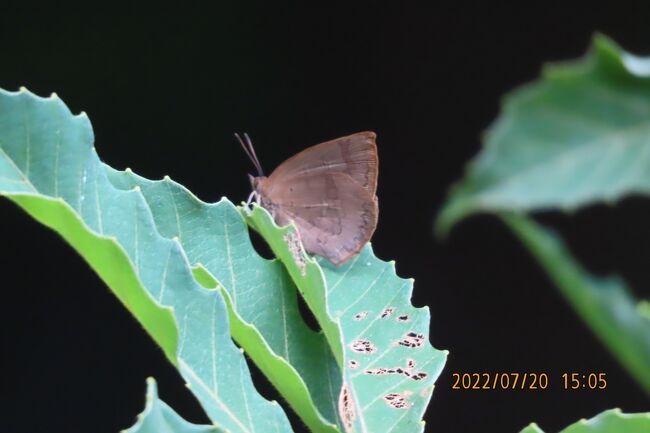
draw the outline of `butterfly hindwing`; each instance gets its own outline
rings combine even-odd
[[[335,264],[341,264],[359,252],[372,235],[377,224],[378,212],[377,200],[362,186],[346,173],[323,173],[296,177],[287,184],[283,194],[262,195],[262,205],[274,210],[276,222],[282,225],[294,221],[298,229],[303,245],[308,252],[322,256]]]

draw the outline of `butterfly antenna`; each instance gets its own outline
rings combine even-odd
[[[252,159],[255,166],[258,172],[259,177],[260,176],[264,176],[263,171],[261,165],[257,156],[251,140],[247,133],[243,133],[250,152],[249,157],[251,153],[252,155]]]
[[[256,159],[251,153],[246,144],[239,134],[235,133],[234,135],[240,144],[242,148],[248,157],[254,165],[257,171],[258,170],[259,172],[258,164],[259,164],[256,160]]]

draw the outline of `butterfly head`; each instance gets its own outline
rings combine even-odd
[[[253,191],[261,192],[262,188],[262,185],[267,178],[265,177],[267,176],[254,176],[250,174],[248,176]]]

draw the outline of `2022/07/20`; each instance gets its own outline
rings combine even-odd
[[[501,372],[489,373],[485,372],[483,373],[452,373],[453,382],[450,389],[457,390],[542,390],[548,389],[549,385],[549,373],[541,372],[536,373],[532,372]],[[596,390],[601,390],[607,388],[607,382],[606,373],[586,373],[572,372],[570,373],[563,373],[561,384],[563,389],[568,390],[577,390],[581,389]]]

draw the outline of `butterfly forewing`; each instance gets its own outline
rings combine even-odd
[[[291,182],[282,182],[284,189],[274,187],[269,194],[262,196],[262,204],[274,210],[276,222],[282,225],[294,221],[298,229],[303,245],[307,251],[321,256],[338,265],[344,262],[359,252],[372,235],[377,224],[378,210],[376,197],[349,175],[341,172],[323,173],[298,176],[291,178]]]
[[[378,160],[376,144],[376,134],[372,132],[361,132],[316,145],[308,148],[288,159],[275,169],[269,178],[271,187],[276,187],[281,183],[292,182],[296,177],[309,176],[327,173],[346,173],[354,180],[369,192],[372,197],[376,194],[378,170]]]

